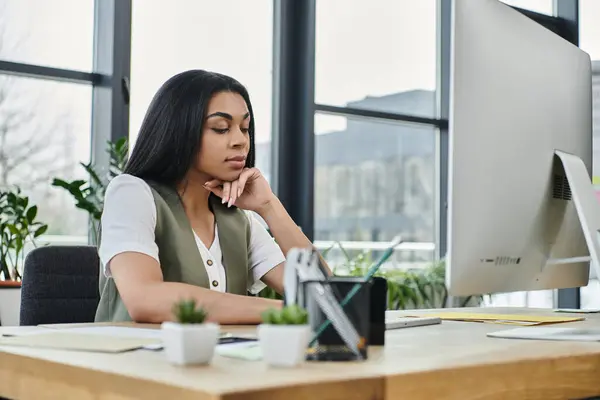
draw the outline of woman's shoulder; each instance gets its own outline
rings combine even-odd
[[[140,223],[154,225],[156,217],[156,210],[154,200],[148,184],[143,180],[134,176],[126,174],[122,174],[113,178],[108,184],[104,196],[104,201],[102,217],[103,225],[120,224],[126,223],[130,225]]]
[[[151,194],[150,186],[142,179],[129,174],[120,174],[113,178],[108,184],[105,193],[105,198],[117,196],[118,197],[125,196],[146,197]]]
[[[127,174],[120,174],[112,179],[108,184],[104,196],[104,211],[116,216],[122,217],[124,213],[133,216],[138,216],[142,213],[151,215],[155,214],[155,206],[153,196],[149,185],[143,180],[137,177]]]

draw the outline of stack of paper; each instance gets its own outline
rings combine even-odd
[[[141,348],[145,346],[155,344],[155,340],[149,339],[126,337],[110,337],[94,334],[81,334],[59,330],[30,334],[16,336],[0,337],[0,346],[10,346],[31,347],[98,352],[111,353],[115,353],[133,350]]]
[[[600,342],[600,329],[572,328],[538,327],[531,327],[529,328],[518,328],[495,332],[488,333],[487,336],[496,338],[517,339],[530,339],[545,340],[568,341],[573,341]]]
[[[45,329],[26,332],[19,334],[0,337],[0,345],[50,348],[68,350],[76,350],[115,353],[143,348],[157,350],[162,348],[161,331],[153,329],[146,329],[122,327],[100,326],[102,327],[84,327],[60,329]]]
[[[475,322],[527,326],[552,324],[579,321],[586,319],[581,317],[569,317],[547,316],[504,314],[499,314],[459,312],[447,312],[425,313],[420,314],[417,312],[408,316],[417,317],[438,317],[444,320],[464,321]]]

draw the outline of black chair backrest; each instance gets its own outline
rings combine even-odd
[[[59,323],[76,323],[93,322],[99,299],[99,279],[100,263],[96,246],[46,246],[33,249],[25,259],[21,293],[20,325],[33,325]]]

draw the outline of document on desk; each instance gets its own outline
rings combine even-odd
[[[262,351],[259,342],[239,342],[241,343],[221,344],[216,346],[216,353],[220,355],[220,356],[245,360],[248,361],[258,361],[262,359]]]
[[[20,333],[16,329],[14,335],[9,336],[20,336],[18,337],[30,336],[47,335],[50,333],[58,333],[68,335],[75,335],[75,337],[85,339],[85,335],[98,336],[103,337],[106,342],[114,341],[121,344],[126,343],[134,343],[137,339],[136,343],[140,343],[144,349],[153,350],[158,350],[162,349],[161,331],[158,329],[151,329],[127,327],[105,326],[90,326],[88,327],[81,327],[67,328],[58,330],[46,329]],[[123,338],[131,340],[127,342],[118,340]],[[92,338],[90,343],[94,343]],[[15,341],[21,343],[25,341]]]
[[[409,315],[415,317],[438,317],[444,320],[464,321],[471,322],[490,323],[508,325],[530,326],[554,324],[559,323],[579,321],[584,320],[584,317],[573,317],[551,316],[507,314],[474,313],[464,312],[452,312],[423,313],[414,312]]]
[[[596,342],[600,341],[600,329],[555,327],[529,327],[527,328],[518,328],[488,333],[487,336],[495,338],[518,339],[548,340],[563,341],[579,341]]]
[[[71,331],[59,330],[50,330],[47,332],[39,332],[14,336],[4,336],[0,337],[0,346],[13,346],[70,350],[110,353],[118,353],[138,349],[156,344],[156,339],[144,338],[137,337],[109,336],[99,334],[85,333],[76,333]]]
[[[63,329],[62,331],[71,332],[79,334],[91,334],[102,335],[110,337],[125,338],[134,338],[146,340],[150,340],[149,344],[142,346],[146,349],[151,350],[158,350],[162,349],[162,344],[161,329],[155,329],[137,328],[129,327],[107,326],[91,326],[89,327],[80,327]]]

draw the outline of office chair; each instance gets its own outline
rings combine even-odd
[[[76,323],[93,322],[99,298],[99,269],[100,263],[96,246],[48,246],[33,249],[25,259],[21,293],[20,325],[33,325],[59,323]]]

